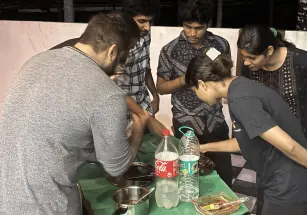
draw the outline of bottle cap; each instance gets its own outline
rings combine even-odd
[[[170,131],[167,129],[163,129],[162,133],[164,137],[165,136],[169,136],[170,135]]]

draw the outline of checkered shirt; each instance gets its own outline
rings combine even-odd
[[[121,88],[126,94],[130,96],[141,106],[151,114],[153,113],[153,111],[149,94],[147,87],[145,83],[145,78],[146,72],[150,67],[150,48],[151,36],[149,32],[146,36],[142,37],[133,48],[129,51],[129,55],[126,62],[126,66],[122,72],[122,74],[114,80]],[[131,120],[131,115],[130,110],[128,114],[128,119]]]

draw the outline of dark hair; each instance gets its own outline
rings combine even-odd
[[[85,44],[90,45],[93,49],[97,53],[102,51],[113,44],[117,45],[120,52],[126,49],[130,46],[131,40],[130,36],[134,35],[134,36],[139,38],[139,30],[136,23],[134,22],[133,18],[123,13],[113,13],[106,14],[98,14],[92,17],[87,26],[84,32],[81,36],[79,42]]]
[[[112,17],[117,18],[123,22],[126,26],[127,33],[125,39],[126,45],[131,48],[133,48],[130,46],[134,46],[137,41],[140,40],[140,30],[137,24],[131,15],[122,11],[114,11],[110,13],[107,14]]]
[[[211,60],[207,55],[203,56],[198,56],[192,59],[189,64],[187,70],[185,77],[185,81],[188,86],[193,87],[198,87],[198,81],[201,80],[205,82],[210,81],[221,81],[225,78],[229,78],[232,77],[231,70],[232,66],[233,68],[233,63],[229,56],[225,55],[219,55],[215,60]]]
[[[69,46],[73,47],[75,45],[79,42],[79,38],[72,38],[74,39],[70,39],[63,42],[49,49],[52,50],[59,49],[64,47]]]
[[[138,15],[151,16],[151,17],[155,16],[158,10],[158,2],[160,1],[154,0],[123,0],[123,11],[127,13],[133,17]]]
[[[189,0],[184,6],[180,16],[182,22],[197,22],[201,24],[208,24],[212,18],[212,4],[210,0]]]
[[[269,46],[271,46],[275,49],[278,49],[280,47],[293,47],[294,45],[288,42],[283,39],[281,34],[274,29],[268,28],[269,27],[257,26],[247,26],[240,30],[240,32],[239,37],[237,43],[237,47],[240,49],[244,49],[249,53],[255,55],[259,55],[263,54],[266,55],[266,51]]]

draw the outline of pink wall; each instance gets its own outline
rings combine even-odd
[[[4,99],[8,88],[14,76],[20,69],[23,64],[31,57],[38,53],[45,51],[54,46],[64,41],[81,35],[87,24],[63,23],[37,22],[9,21],[0,21],[0,45],[1,49],[0,56],[0,107]],[[152,30],[151,57],[151,66],[154,79],[156,79],[156,71],[160,50],[165,44],[177,37],[182,29],[181,27],[153,27]],[[172,126],[171,118],[172,119],[170,95],[160,96],[160,110],[156,117],[169,128]],[[238,33],[238,29],[209,29],[215,33],[225,37],[229,42],[231,47],[234,63],[237,55],[236,44]],[[230,125],[230,120],[227,111],[227,104],[224,109],[228,124]]]
[[[25,62],[31,57],[36,54],[45,51],[54,46],[68,39],[79,37],[85,29],[86,24],[64,23],[36,22],[10,21],[0,21],[0,45],[1,49],[0,56],[0,107],[2,103],[8,88],[14,76]],[[151,57],[151,66],[154,79],[156,79],[156,71],[160,50],[165,44],[177,37],[182,29],[181,27],[152,27],[152,40],[150,53]],[[169,128],[172,126],[171,118],[172,119],[170,95],[160,96],[160,110],[156,117]],[[238,35],[238,29],[209,29],[213,32],[226,38],[229,42],[231,47],[233,60],[236,62],[237,51],[236,46],[236,42]],[[227,109],[227,105],[225,105],[224,110],[228,124],[230,125],[230,121]]]
[[[19,70],[24,63],[31,57],[36,54],[47,50],[57,44],[61,43],[61,42],[74,37],[79,37],[84,30],[86,26],[85,24],[58,23],[40,22],[4,21],[0,21],[0,45],[1,49],[0,54],[0,105],[5,97],[5,94],[13,77]]]
[[[0,107],[4,98],[10,83],[15,74],[19,71],[20,67],[31,57],[37,53],[45,51],[54,46],[68,39],[79,37],[86,27],[86,24],[64,23],[36,22],[10,21],[0,21],[0,45],[1,49],[0,54]],[[153,77],[156,79],[156,71],[160,50],[165,44],[177,37],[182,29],[181,27],[152,27],[152,40],[150,53],[151,57],[151,65]],[[156,117],[170,129],[172,116],[171,109],[170,95],[160,96],[160,110]],[[237,51],[236,44],[238,36],[238,29],[209,29],[210,31],[227,39],[230,45],[234,63],[236,63]],[[306,38],[307,34],[306,32],[285,31],[286,38],[303,49],[307,48]],[[228,125],[231,126],[231,122],[228,112],[228,106],[225,104],[223,109]]]

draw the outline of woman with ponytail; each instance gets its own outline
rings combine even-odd
[[[295,116],[287,103],[273,90],[261,84],[243,77],[235,77],[231,76],[232,61],[227,57],[221,55],[215,50],[208,51],[206,56],[195,57],[189,64],[185,78],[186,84],[195,92],[199,99],[213,106],[223,98],[228,100],[230,114],[233,126],[233,132],[236,138],[218,142],[203,144],[200,147],[202,153],[209,152],[236,152],[241,151],[241,153],[249,165],[257,174],[257,185],[263,192],[257,195],[263,200],[263,205],[257,205],[257,215],[307,215],[307,197],[306,193],[307,189],[307,141],[302,131],[300,120]]]
[[[297,48],[292,44],[284,40],[279,32],[272,28],[256,26],[247,26],[241,30],[237,44],[239,50],[244,62],[244,65],[242,69],[242,75],[263,84],[277,92],[288,104],[293,114],[300,119],[305,137],[307,138],[307,52]]]

